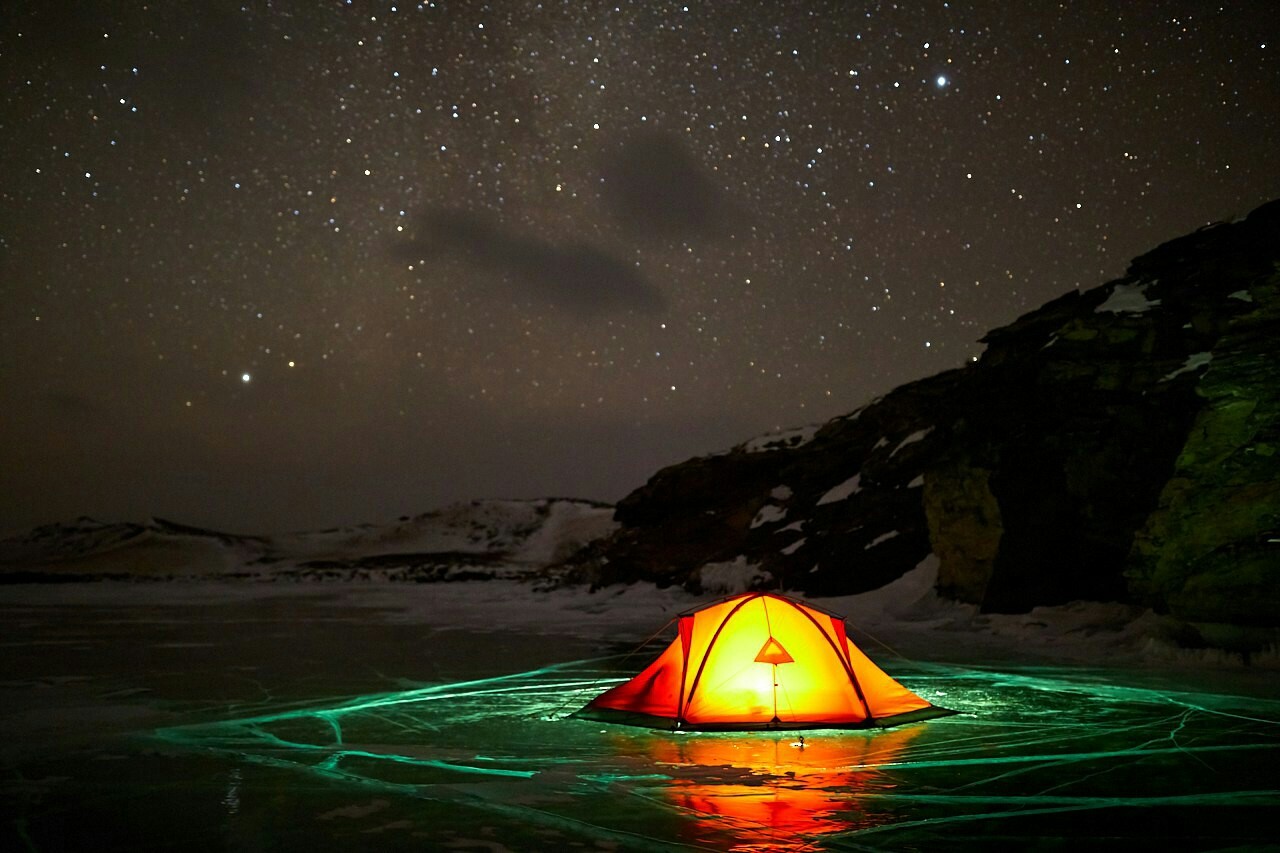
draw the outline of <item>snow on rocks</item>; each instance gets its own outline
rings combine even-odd
[[[765,434],[749,441],[741,446],[742,451],[748,453],[756,453],[789,448],[795,448],[810,442],[819,429],[821,425],[816,424]]]
[[[806,543],[807,539],[806,537],[801,537],[801,538],[787,546],[780,551],[781,554],[790,556],[798,551]]]
[[[928,428],[914,432],[909,435],[900,442],[890,454],[890,459],[905,447],[911,444],[921,441],[933,431],[934,427],[928,427]]]
[[[739,555],[733,561],[704,564],[699,571],[698,581],[704,592],[711,594],[722,594],[726,595],[744,592],[772,579],[772,574],[763,570],[756,564],[748,562],[747,557]]]
[[[899,531],[894,530],[878,536],[866,545],[864,546],[864,550],[869,550],[883,543],[884,542],[899,536]]]
[[[860,482],[862,473],[859,473],[829,490],[817,502],[818,506],[829,504],[844,500],[861,491]]]
[[[1212,360],[1212,352],[1201,352],[1190,355],[1182,366],[1162,377],[1160,381],[1168,381],[1180,375],[1197,370],[1202,367],[1208,366]]]
[[[561,500],[551,503],[545,520],[511,557],[518,562],[540,565],[548,565],[564,559],[587,543],[604,537],[614,532],[620,526],[613,520],[613,508],[609,506],[599,506],[572,501]]]
[[[786,518],[787,513],[787,509],[770,504],[765,504],[757,513],[750,524],[751,529],[760,527],[766,524],[776,523]]]
[[[1146,289],[1155,282],[1140,282],[1136,283],[1121,283],[1116,285],[1107,299],[1095,309],[1095,313],[1145,313],[1148,309],[1161,305],[1160,300],[1149,299],[1146,295]]]

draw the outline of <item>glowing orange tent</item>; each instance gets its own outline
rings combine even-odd
[[[955,713],[932,705],[885,674],[847,638],[844,618],[780,595],[756,592],[735,596],[678,616],[678,636],[656,660],[630,680],[603,693],[574,715],[581,718],[634,725],[691,730],[732,730],[883,727]]]

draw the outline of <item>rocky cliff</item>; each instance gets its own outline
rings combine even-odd
[[[986,351],[975,364],[901,387],[855,412],[808,430],[754,440],[721,455],[696,458],[661,471],[617,506],[618,532],[580,555],[574,571],[598,583],[639,579],[711,589],[733,564],[750,583],[831,595],[873,589],[905,573],[932,551],[939,559],[938,591],[990,611],[1011,612],[1078,599],[1121,600],[1151,606],[1190,622],[1278,625],[1280,612],[1280,205],[1277,200],[1236,222],[1217,224],[1168,243],[1133,261],[1125,277],[1084,292],[1072,292],[985,336]]]

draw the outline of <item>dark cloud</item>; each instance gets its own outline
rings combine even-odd
[[[427,260],[444,255],[459,255],[478,267],[498,272],[522,292],[577,314],[590,315],[616,309],[659,311],[665,304],[661,292],[631,265],[596,247],[583,243],[556,244],[517,233],[491,220],[473,213],[454,210],[436,210],[425,215],[420,222],[421,233],[414,241],[397,246],[396,255]]]
[[[635,135],[624,141],[620,150],[601,164],[604,199],[614,217],[627,229],[638,235],[669,238],[714,237],[728,232],[741,213],[677,138],[665,133],[652,132]]]

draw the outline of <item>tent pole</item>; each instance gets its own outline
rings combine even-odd
[[[780,722],[778,715],[777,702],[778,677],[777,672],[778,663],[773,663],[772,668],[773,696],[773,718],[772,722],[776,723]]]

